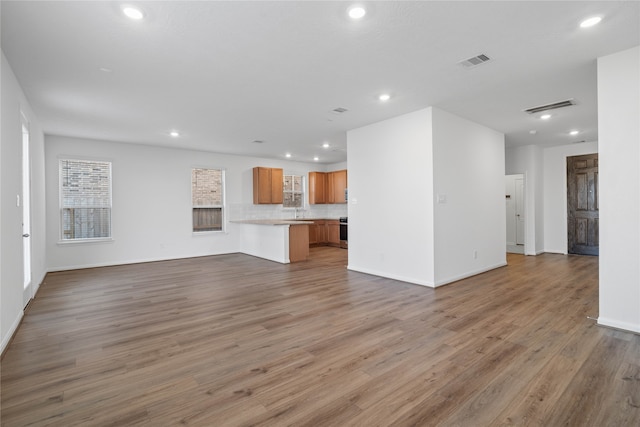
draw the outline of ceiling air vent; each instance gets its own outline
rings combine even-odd
[[[576,105],[575,101],[572,99],[563,101],[557,102],[550,104],[534,107],[524,110],[525,112],[530,114],[534,114],[545,111]]]
[[[340,107],[338,107],[332,110],[332,112],[336,114],[340,114],[344,113],[348,111],[346,108]]]
[[[466,68],[469,68],[477,66],[487,62],[491,60],[491,58],[484,54],[480,54],[480,55],[475,56],[459,62],[458,64],[459,64]]]

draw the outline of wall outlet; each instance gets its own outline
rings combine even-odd
[[[473,258],[476,259],[477,259],[478,255],[478,251],[476,250],[474,250],[473,253]]]

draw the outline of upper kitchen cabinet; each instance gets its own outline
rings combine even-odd
[[[347,170],[340,170],[338,171],[330,172],[328,175],[328,180],[327,203],[335,204],[346,203],[347,175]]]
[[[332,172],[309,172],[309,204],[333,204],[346,203],[345,191],[347,187],[347,170],[341,170]]]
[[[283,169],[277,168],[255,167],[253,170],[253,204],[283,204]]]
[[[327,173],[323,172],[309,172],[309,204],[325,204],[327,199],[326,195],[327,185]]]

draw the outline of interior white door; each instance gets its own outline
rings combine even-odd
[[[24,277],[23,305],[26,306],[33,296],[33,292],[31,268],[31,212],[30,207],[31,193],[30,152],[29,148],[30,144],[29,127],[28,123],[23,116],[22,131],[22,191],[20,203],[22,207],[22,222],[23,262],[23,279]]]
[[[523,178],[517,178],[515,181],[515,188],[516,230],[516,245],[524,245],[525,241],[525,221],[524,198],[524,182]]]

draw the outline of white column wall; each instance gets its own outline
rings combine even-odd
[[[598,59],[598,117],[599,139],[600,217],[599,324],[628,330],[640,333],[640,46]]]
[[[543,150],[544,212],[544,252],[567,254],[568,245],[567,232],[567,181],[566,166],[567,157],[598,153],[598,142],[588,142],[584,143],[574,144],[546,148]]]
[[[428,286],[434,286],[433,188],[433,170],[431,128],[431,107],[357,129],[348,132],[349,242],[349,269]]]
[[[439,109],[428,108],[348,132],[349,206],[349,269],[434,287],[506,264],[505,243],[506,237],[504,199],[504,135]],[[439,194],[446,197],[446,203],[435,204]]]
[[[1,237],[0,254],[0,323],[1,351],[5,348],[23,316],[23,273],[22,202],[17,206],[17,196],[22,194],[22,128],[21,113],[25,115],[30,126],[31,187],[31,267],[33,288],[37,289],[45,275],[45,252],[44,163],[44,137],[36,116],[31,109],[21,87],[3,53],[1,65],[1,113],[0,184],[1,191],[0,220],[0,233]]]
[[[433,138],[434,192],[435,282],[436,286],[448,283],[501,266],[506,265],[505,243],[506,239],[506,214],[504,198],[505,179],[504,174],[505,156],[504,135],[486,127],[433,107]]]

